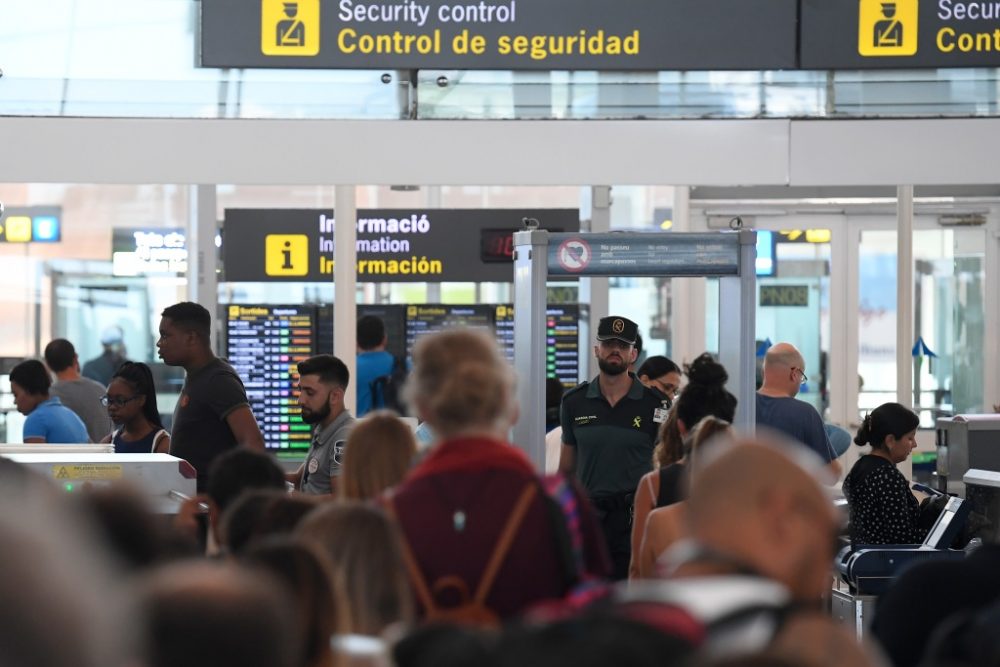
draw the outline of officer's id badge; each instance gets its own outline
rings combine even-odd
[[[654,414],[653,421],[656,423],[664,423],[667,419],[669,415],[669,411],[668,402],[664,401],[661,407],[654,410]]]
[[[309,461],[307,469],[310,474],[315,474],[319,467],[319,461],[316,457],[312,457]]]

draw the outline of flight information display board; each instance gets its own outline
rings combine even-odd
[[[311,439],[311,427],[301,421],[297,385],[298,376],[296,367],[298,362],[312,355],[315,348],[315,306],[231,305],[227,307],[227,358],[244,383],[252,411],[258,423],[268,448],[276,450],[278,454],[301,454],[308,450]]]
[[[579,341],[581,308],[578,304],[563,304],[549,307],[546,311],[546,377],[557,377],[567,389],[579,385],[580,361]],[[512,304],[496,305],[495,314],[496,332],[497,338],[507,359],[513,363],[514,355],[514,312]]]
[[[412,358],[414,346],[421,337],[429,334],[454,328],[466,327],[484,330],[491,335],[495,335],[494,314],[494,306],[481,304],[467,305],[452,305],[430,304],[428,305],[411,305],[406,307],[406,346],[408,358]]]
[[[385,325],[387,340],[386,350],[399,359],[405,358],[407,349],[406,344],[406,307],[401,305],[367,304],[358,304],[356,315],[358,319],[368,315],[373,315],[379,317]],[[333,306],[328,304],[318,306],[317,324],[316,326],[317,336],[316,354],[333,354],[334,344]]]

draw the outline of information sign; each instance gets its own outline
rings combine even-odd
[[[112,246],[112,273],[116,276],[170,275],[185,275],[187,270],[187,252],[185,230],[181,228],[117,228],[113,229]]]
[[[740,262],[740,246],[738,233],[690,234],[681,235],[668,233],[617,233],[580,235],[578,234],[550,234],[548,248],[548,271],[551,276],[580,275],[633,276],[734,276],[739,274]]]
[[[8,207],[3,209],[3,217],[0,217],[0,243],[56,243],[61,241],[61,208],[52,206],[41,206],[37,207]]]
[[[639,70],[786,69],[795,67],[797,0],[463,0],[201,0],[201,66],[226,68],[425,69],[593,70],[635,71]]]
[[[801,3],[800,66],[805,69],[823,69],[993,67],[1000,66],[1000,5],[994,0],[809,0]]]
[[[483,257],[481,250],[485,239],[496,239],[500,230],[522,230],[524,217],[537,219],[544,230],[572,232],[579,229],[578,209],[396,209],[362,210],[357,211],[356,268],[358,282],[513,282],[513,258]],[[331,282],[334,269],[335,224],[334,211],[327,209],[226,209],[224,221],[223,264],[225,282]]]

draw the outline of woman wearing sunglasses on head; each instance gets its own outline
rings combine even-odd
[[[114,431],[105,438],[103,442],[114,444],[116,453],[169,453],[170,435],[163,427],[158,411],[154,384],[151,372],[147,365],[139,362],[125,362],[113,376],[105,396],[101,399],[116,427]]]

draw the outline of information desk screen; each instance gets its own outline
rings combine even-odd
[[[387,350],[397,358],[404,359],[407,351],[406,340],[406,307],[401,305],[382,305],[366,304],[357,306],[357,311],[356,315],[358,319],[367,315],[373,315],[381,318],[385,325],[387,338]],[[333,307],[329,305],[320,305],[318,309],[316,354],[333,354],[334,337],[333,314]]]
[[[429,334],[454,328],[465,327],[481,329],[495,336],[494,313],[494,306],[481,304],[469,305],[450,305],[430,304],[428,305],[411,305],[406,307],[406,340],[408,357],[412,358],[414,346],[420,338]]]
[[[580,363],[579,354],[579,336],[580,306],[576,304],[565,304],[546,308],[546,377],[557,377],[567,389],[575,387],[579,382]],[[512,304],[496,305],[496,329],[498,340],[508,360],[514,362],[514,313]]]
[[[251,408],[261,430],[268,448],[289,454],[300,454],[308,450],[311,439],[310,426],[301,421],[297,398],[297,363],[313,354],[315,342],[315,308],[311,306],[231,305],[227,307],[227,358],[244,382]]]

